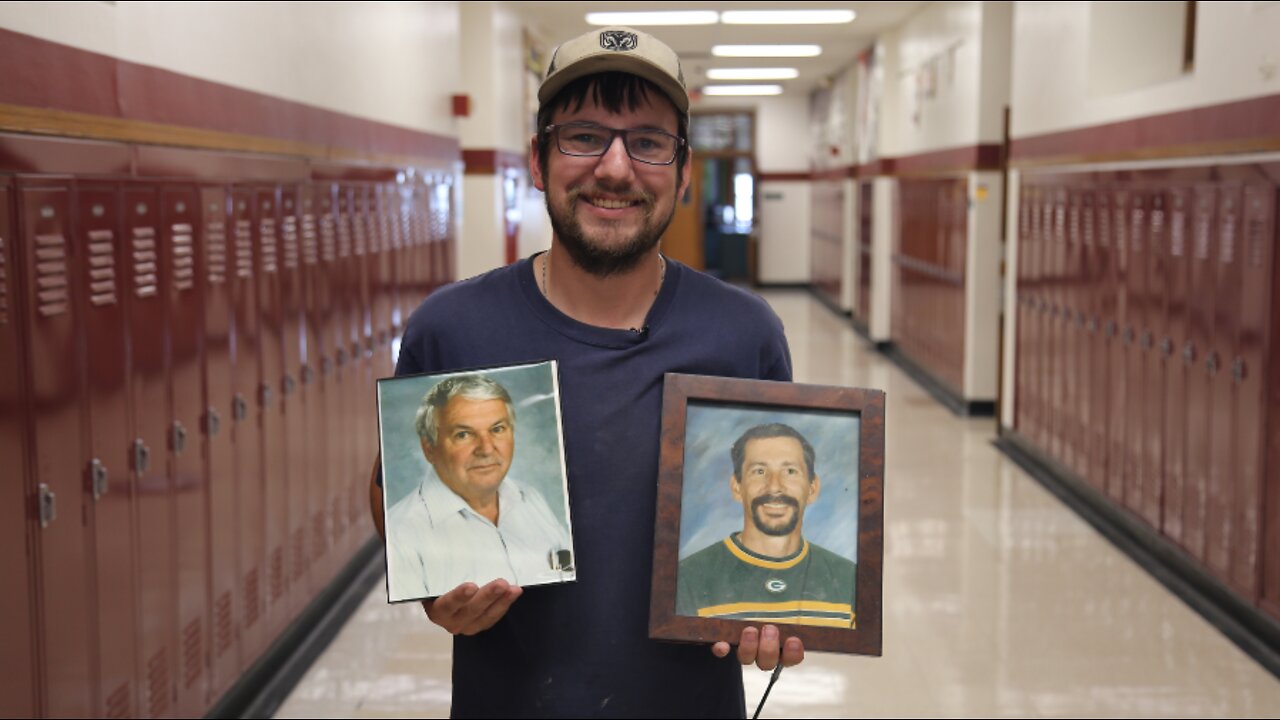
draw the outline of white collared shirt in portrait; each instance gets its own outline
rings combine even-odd
[[[482,585],[499,577],[522,587],[576,579],[572,564],[572,543],[568,527],[556,517],[541,494],[524,486],[508,475],[498,488],[499,516],[496,525],[475,511],[429,470],[417,489],[397,502],[387,511],[387,563],[389,600],[394,601],[438,596],[467,581]]]

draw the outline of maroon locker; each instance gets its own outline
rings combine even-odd
[[[92,512],[87,516],[93,536],[96,591],[98,690],[95,707],[99,716],[136,716],[139,690],[136,681],[137,626],[135,617],[134,514],[134,490],[130,477],[129,374],[122,266],[128,261],[120,236],[120,198],[116,185],[79,185],[75,205],[78,219],[74,254],[81,259],[78,280],[84,289],[83,324],[88,362],[85,404],[89,418],[89,465],[87,469]]]
[[[131,352],[131,391],[133,426],[132,452],[136,495],[140,634],[141,714],[151,717],[173,715],[178,663],[175,640],[177,601],[175,591],[174,487],[166,459],[170,427],[167,412],[170,402],[166,300],[172,280],[167,265],[167,251],[161,239],[157,187],[131,184],[124,189],[125,294]]]
[[[1271,339],[1273,281],[1271,272],[1276,235],[1276,186],[1270,183],[1252,182],[1244,186],[1242,211],[1241,284],[1238,336],[1235,356],[1231,359],[1230,372],[1235,386],[1238,441],[1235,454],[1238,497],[1236,523],[1237,552],[1233,554],[1230,579],[1232,585],[1245,597],[1256,602],[1259,598],[1262,563],[1263,523],[1260,514],[1264,506],[1265,450],[1267,433],[1265,362]],[[1272,424],[1280,420],[1273,416]]]
[[[1083,426],[1081,419],[1081,366],[1079,362],[1080,347],[1084,344],[1082,339],[1083,317],[1080,309],[1079,282],[1081,246],[1080,205],[1079,191],[1069,186],[1064,191],[1066,196],[1065,217],[1065,266],[1062,280],[1063,294],[1063,325],[1064,344],[1062,351],[1062,367],[1064,374],[1064,406],[1062,410],[1065,430],[1065,443],[1067,466],[1078,476],[1084,477],[1084,454],[1081,434]]]
[[[1028,271],[1031,255],[1029,234],[1030,230],[1030,211],[1025,182],[1019,189],[1019,202],[1017,228],[1014,240],[1016,244],[1018,259],[1016,274],[1015,294],[1016,302],[1015,349],[1014,428],[1023,438],[1029,437],[1028,400],[1028,343],[1029,311],[1031,296]]]
[[[1145,440],[1145,397],[1144,366],[1140,338],[1146,327],[1147,315],[1146,290],[1147,253],[1147,211],[1148,193],[1143,188],[1134,188],[1129,194],[1129,209],[1126,219],[1126,235],[1129,251],[1125,281],[1120,291],[1125,294],[1126,320],[1123,326],[1122,344],[1124,348],[1126,387],[1124,444],[1123,453],[1125,468],[1125,505],[1135,514],[1145,518],[1158,528],[1158,516],[1153,522],[1144,511],[1150,505],[1143,493],[1147,486],[1147,469],[1143,461],[1142,447]]]
[[[1106,329],[1107,344],[1108,450],[1108,494],[1119,503],[1123,505],[1126,482],[1126,450],[1127,358],[1124,336],[1127,325],[1127,294],[1124,290],[1127,282],[1129,248],[1128,243],[1128,193],[1125,189],[1109,188],[1110,202],[1110,217],[1108,223],[1111,262],[1106,291],[1109,311]]]
[[[1145,322],[1139,337],[1142,370],[1139,375],[1144,388],[1144,409],[1139,463],[1143,470],[1144,486],[1142,491],[1143,503],[1139,511],[1150,525],[1157,530],[1161,529],[1164,482],[1164,455],[1165,375],[1166,362],[1161,350],[1161,341],[1166,332],[1165,282],[1168,272],[1168,196],[1163,188],[1154,188],[1149,192],[1146,246],[1147,260],[1144,290],[1145,306]]]
[[[232,438],[236,463],[236,497],[240,579],[238,583],[239,599],[242,609],[240,624],[241,668],[248,668],[265,649],[269,639],[265,619],[265,532],[266,520],[264,499],[265,489],[262,472],[262,442],[257,412],[260,377],[260,330],[254,224],[254,192],[248,188],[236,187],[231,192],[231,236],[234,247],[235,271],[230,284],[234,334],[232,365],[235,374],[232,399]]]
[[[1212,258],[1214,293],[1211,330],[1204,365],[1209,387],[1212,418],[1208,464],[1208,485],[1205,532],[1205,562],[1211,572],[1224,581],[1229,581],[1233,554],[1241,549],[1235,541],[1238,530],[1236,509],[1239,501],[1235,463],[1237,437],[1246,429],[1236,427],[1235,399],[1230,367],[1236,351],[1241,304],[1240,250],[1242,186],[1237,182],[1227,181],[1218,185],[1218,211],[1214,228],[1218,241]]]
[[[240,557],[236,460],[237,445],[233,445],[236,377],[233,362],[235,296],[232,285],[243,287],[245,279],[236,279],[235,247],[228,244],[229,197],[224,187],[208,186],[200,189],[202,247],[204,262],[200,275],[203,279],[203,323],[204,346],[202,403],[204,407],[201,429],[206,482],[209,561],[209,601],[211,610],[209,702],[221,696],[241,674],[239,630],[245,608],[238,598]]]
[[[1050,286],[1049,339],[1046,349],[1047,357],[1046,370],[1050,385],[1050,407],[1049,412],[1050,444],[1049,449],[1053,459],[1069,465],[1068,450],[1067,410],[1068,406],[1066,395],[1068,374],[1065,364],[1067,338],[1065,333],[1066,295],[1063,289],[1066,270],[1066,192],[1060,177],[1051,190],[1047,239],[1050,250]]]
[[[1091,183],[1086,183],[1081,193],[1081,268],[1079,282],[1080,304],[1084,319],[1079,356],[1081,367],[1081,421],[1083,425],[1085,459],[1083,477],[1096,488],[1105,491],[1105,427],[1101,421],[1101,403],[1105,401],[1098,391],[1099,380],[1106,375],[1098,363],[1101,341],[1097,285],[1099,272],[1096,202],[1096,193]]]
[[[0,569],[7,584],[6,592],[0,594],[0,615],[7,624],[4,643],[0,645],[0,715],[8,717],[35,717],[38,709],[36,674],[36,613],[30,562],[33,526],[28,512],[27,409],[24,376],[25,343],[21,341],[20,324],[25,307],[19,286],[23,273],[16,254],[17,238],[14,207],[14,191],[10,179],[0,176],[0,463],[6,470],[0,485],[0,549]]]
[[[1044,381],[1041,361],[1043,354],[1041,346],[1044,301],[1041,275],[1043,264],[1043,248],[1041,230],[1042,209],[1040,202],[1040,187],[1033,183],[1025,183],[1025,202],[1028,208],[1028,228],[1026,245],[1028,256],[1028,307],[1026,328],[1027,338],[1026,362],[1027,366],[1026,413],[1028,424],[1027,438],[1037,447],[1044,449],[1047,445],[1043,429],[1043,391]]]
[[[202,305],[202,261],[195,235],[200,215],[200,198],[195,185],[172,185],[161,191],[160,202],[162,245],[167,248],[171,395],[172,400],[168,441],[170,470],[174,491],[176,528],[178,668],[176,714],[190,716],[201,714],[207,707],[209,688],[207,660],[210,632],[208,560],[207,493],[203,448],[199,438],[203,409],[201,393],[202,371],[204,311]]]
[[[255,235],[254,247],[256,252],[259,326],[258,348],[260,367],[256,392],[256,412],[262,445],[262,472],[265,551],[265,590],[267,634],[273,638],[281,632],[290,618],[286,598],[287,583],[285,552],[289,524],[287,502],[288,473],[285,463],[285,448],[283,404],[280,398],[284,374],[284,322],[281,297],[280,189],[276,186],[264,186],[254,189]]]
[[[457,214],[460,204],[459,200],[461,189],[455,181],[455,175],[446,175],[443,180],[442,201],[442,213],[444,224],[444,252],[441,261],[442,284],[453,282],[456,265],[457,244],[459,240],[457,236]]]
[[[287,535],[286,558],[289,616],[297,615],[312,595],[307,548],[307,530],[310,519],[309,497],[312,492],[312,465],[308,457],[308,438],[312,436],[308,398],[307,365],[312,344],[306,320],[304,264],[317,258],[318,242],[309,189],[291,185],[284,188],[281,195],[282,221],[281,227],[282,257],[280,280],[283,333],[284,374],[280,382],[281,408],[284,432],[284,454],[289,482],[287,488]]]
[[[1164,388],[1164,448],[1163,452],[1164,486],[1162,496],[1162,533],[1176,543],[1182,544],[1184,499],[1186,483],[1185,472],[1187,419],[1186,394],[1190,377],[1189,368],[1179,354],[1188,343],[1189,283],[1189,240],[1192,234],[1192,198],[1189,187],[1176,185],[1169,188],[1169,223],[1168,262],[1164,282],[1166,303],[1165,308],[1165,331],[1160,350],[1165,363]]]
[[[1095,452],[1093,485],[1107,494],[1111,492],[1109,456],[1111,440],[1110,358],[1114,308],[1114,297],[1111,291],[1111,279],[1114,273],[1114,245],[1111,235],[1111,192],[1101,179],[1094,181],[1094,224],[1095,230],[1094,267],[1092,273],[1091,293],[1095,310],[1095,322],[1091,361],[1095,435]]]
[[[1188,341],[1183,350],[1183,361],[1187,369],[1186,416],[1186,458],[1183,503],[1183,546],[1196,558],[1205,560],[1205,528],[1209,486],[1210,442],[1214,419],[1207,364],[1211,344],[1215,299],[1214,269],[1215,264],[1217,211],[1217,187],[1207,182],[1194,185],[1193,194],[1188,305]]]
[[[370,429],[374,368],[374,347],[379,289],[376,249],[380,246],[372,203],[373,187],[366,185],[357,185],[353,188],[357,231],[355,235],[355,262],[353,269],[356,273],[354,286],[358,291],[354,299],[360,321],[360,332],[354,352],[355,362],[354,382],[348,387],[353,417],[357,420],[351,432],[355,441],[356,457],[371,458],[376,455],[376,428]],[[348,537],[349,549],[354,551],[363,535],[360,514],[362,485],[354,475],[344,479],[345,497],[343,504],[344,522],[349,529]]]
[[[330,484],[338,475],[343,458],[334,429],[339,421],[336,416],[334,351],[339,337],[333,330],[336,302],[334,293],[337,252],[336,197],[334,185],[325,183],[310,186],[304,201],[315,218],[316,252],[304,255],[307,335],[313,342],[308,348],[307,384],[308,448],[311,456],[307,510],[311,520],[310,540],[311,576],[314,588],[326,586],[337,569],[334,565],[336,555],[330,552],[332,529],[328,510],[333,492]]]
[[[357,449],[354,431],[356,426],[353,384],[359,356],[358,351],[361,324],[358,302],[359,293],[355,251],[357,223],[354,219],[354,192],[349,185],[340,185],[336,191],[339,214],[337,229],[337,261],[333,275],[335,282],[334,294],[336,311],[334,316],[335,356],[334,392],[330,407],[336,422],[331,428],[341,459],[331,483],[330,513],[333,543],[336,555],[345,556],[351,547],[345,508],[347,483],[355,467]]]

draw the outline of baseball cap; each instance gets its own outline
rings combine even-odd
[[[654,83],[668,96],[681,113],[688,113],[689,100],[678,55],[668,46],[647,33],[623,26],[612,26],[601,29],[595,29],[559,45],[552,54],[545,77],[538,91],[538,102],[544,104],[569,83],[584,76],[605,72],[616,71],[637,75]]]

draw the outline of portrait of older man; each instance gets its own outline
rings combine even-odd
[[[742,506],[743,529],[684,558],[677,567],[677,615],[848,628],[854,625],[855,562],[806,540],[803,530],[806,509],[819,500],[823,483],[815,470],[815,451],[808,439],[792,427],[778,422],[749,427],[734,443],[730,452],[734,470],[729,483],[732,498]]]
[[[513,585],[528,586],[573,579],[571,538],[565,525],[557,518],[541,493],[509,475],[515,451],[516,413],[509,393],[501,384],[482,374],[465,374],[445,378],[424,395],[413,422],[429,469],[416,488],[387,509],[387,553],[389,598],[393,601],[438,596],[465,582],[485,583],[502,577]]]

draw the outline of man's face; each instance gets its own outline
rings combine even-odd
[[[631,160],[619,135],[602,157],[576,157],[560,154],[554,136],[548,144],[545,175],[537,154],[537,142],[534,138],[530,166],[535,186],[546,193],[547,208],[557,238],[578,265],[599,277],[628,270],[656,245],[672,219],[677,196],[682,195],[688,184],[689,172],[678,184],[676,165],[656,166]],[[664,96],[649,94],[636,110],[615,114],[603,109],[590,96],[579,110],[558,110],[552,117],[552,123],[585,122],[618,129],[657,129],[674,135],[678,134],[677,111]]]
[[[801,524],[805,508],[817,498],[820,490],[820,480],[815,476],[810,480],[800,442],[792,437],[755,438],[745,444],[741,477],[734,477],[730,484],[734,498],[743,504],[747,522],[751,523],[762,533],[772,536],[787,536],[797,531]]]
[[[424,453],[440,478],[449,488],[466,500],[494,493],[509,471],[514,449],[514,429],[505,404],[501,399],[475,400],[455,396],[446,403],[438,419],[436,445],[432,445],[426,437],[421,440]]]

